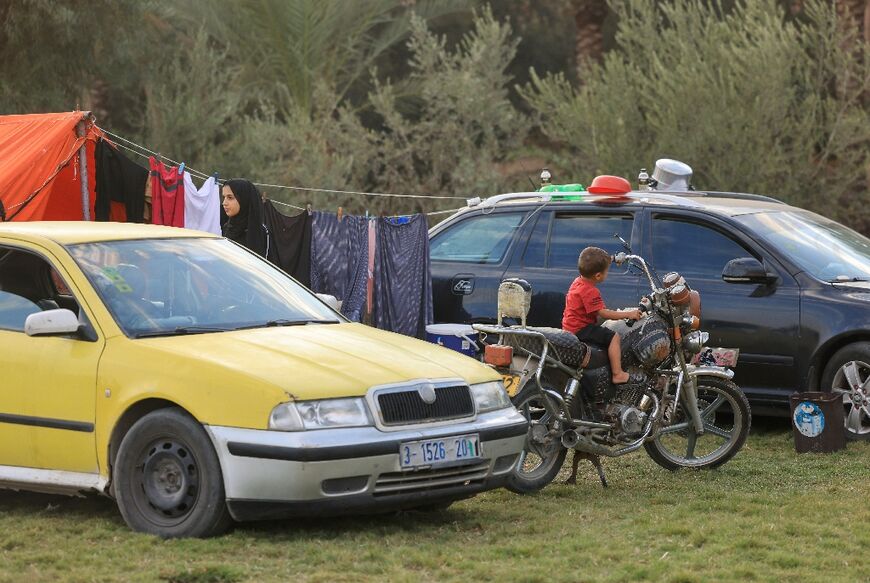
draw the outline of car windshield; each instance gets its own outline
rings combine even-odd
[[[756,234],[786,255],[801,268],[818,279],[829,282],[870,281],[870,239],[836,222],[807,211],[778,211],[737,216],[737,220],[753,230]]]
[[[215,332],[255,327],[337,323],[344,320],[306,289],[269,263],[225,239],[175,238],[118,241],[70,245],[67,249],[89,279],[118,324],[127,336],[140,337]]]

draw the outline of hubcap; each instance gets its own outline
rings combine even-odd
[[[199,490],[199,480],[196,461],[184,445],[173,440],[161,440],[151,445],[144,453],[142,460],[142,487],[145,497],[145,501],[154,511],[168,518],[177,518],[186,515],[194,505]]]
[[[833,380],[831,390],[842,395],[845,412],[845,424],[846,430],[853,434],[862,435],[870,433],[870,363],[856,360],[845,363],[836,373]]]

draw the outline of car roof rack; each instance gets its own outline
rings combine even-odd
[[[720,191],[692,191],[680,194],[684,196],[705,196],[723,198],[754,200],[778,203],[781,204],[788,204],[781,200],[767,195],[747,193]]]
[[[786,204],[782,201],[773,197],[758,194],[715,191],[691,191],[679,192],[651,190],[647,191],[631,191],[624,196],[630,199],[651,198],[685,204],[692,198],[711,197],[761,201]],[[608,198],[608,196],[592,194],[585,192],[519,192],[498,194],[490,197],[469,199],[467,207],[491,207],[503,202],[528,200],[530,202],[538,201],[543,202],[557,201],[561,199],[571,200],[579,196],[593,202],[597,199]]]

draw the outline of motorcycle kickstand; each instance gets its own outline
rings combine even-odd
[[[579,462],[584,459],[586,459],[590,461],[596,469],[603,487],[608,487],[608,482],[599,456],[585,452],[575,450],[573,458],[572,471],[570,477],[566,480],[565,484],[571,485],[576,484],[576,478]]]

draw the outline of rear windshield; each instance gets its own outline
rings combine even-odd
[[[524,216],[522,212],[508,212],[471,216],[449,227],[434,237],[430,244],[430,258],[435,261],[446,261],[472,263],[500,263],[512,239]]]

